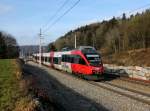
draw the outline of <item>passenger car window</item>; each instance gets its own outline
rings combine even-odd
[[[74,55],[74,58],[73,63],[79,64],[79,56],[78,55]]]
[[[80,57],[79,62],[79,64],[86,65],[86,63],[84,59]]]
[[[58,64],[58,57],[55,57],[53,58],[54,64]]]
[[[62,62],[65,62],[65,55],[62,55]]]
[[[74,55],[73,59],[74,57],[74,63],[79,64],[86,65],[86,63],[84,59],[79,55]]]

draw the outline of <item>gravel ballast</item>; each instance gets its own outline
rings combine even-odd
[[[55,78],[56,81],[57,79],[57,82],[52,79],[51,80],[47,79],[47,81],[50,81],[49,84],[53,84],[56,88],[58,90],[56,95],[58,95],[57,98],[57,99],[61,98],[59,102],[65,107],[69,107],[69,108],[65,110],[76,111],[96,111],[100,110],[105,111],[103,110],[118,111],[150,111],[150,105],[142,103],[143,102],[137,101],[132,99],[118,94],[99,87],[88,83],[88,82],[74,77],[69,74],[65,74],[59,71],[42,66],[41,68],[35,68],[30,69],[30,70],[38,75],[43,73],[42,70],[46,71],[44,73],[50,74],[49,75],[50,77]],[[38,65],[32,62],[29,63],[29,64],[37,67]],[[61,87],[60,84],[68,88],[70,90],[66,90],[66,88]],[[61,96],[60,95],[63,95],[63,97]],[[79,96],[80,94],[80,98]]]
[[[115,80],[107,81],[110,83],[121,86],[126,88],[133,89],[137,91],[145,93],[150,95],[150,86],[146,86],[139,84],[135,83],[131,82],[133,83],[126,81],[125,81],[118,79],[113,79]]]

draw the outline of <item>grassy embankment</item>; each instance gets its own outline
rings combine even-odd
[[[29,96],[25,83],[21,78],[21,68],[19,64],[16,60],[2,59],[0,59],[0,111],[26,111],[28,110],[33,111],[35,105],[33,105],[32,98],[33,97]]]

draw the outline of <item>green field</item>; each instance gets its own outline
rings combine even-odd
[[[18,81],[16,77],[16,74],[18,71],[19,70],[17,65],[16,60],[2,59],[0,59],[0,111],[2,111],[13,110],[15,106],[15,103],[18,97],[20,96],[19,87]]]

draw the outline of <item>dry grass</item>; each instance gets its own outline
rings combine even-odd
[[[38,104],[34,99],[33,101],[32,97],[28,96],[21,98],[16,102],[16,106],[14,110],[12,111],[36,111],[36,109]]]
[[[103,62],[106,64],[112,64],[121,65],[130,66],[128,65],[137,66],[143,66],[150,67],[150,59],[149,61],[150,55],[150,47],[149,49],[145,49],[147,50],[143,49],[133,50],[125,52],[123,52],[111,55],[103,55]]]
[[[21,61],[13,59],[0,59],[0,111],[31,111],[35,111],[36,107],[38,107],[35,100],[34,100],[29,92],[30,80],[25,80],[23,79],[22,70],[22,65],[23,63]]]

